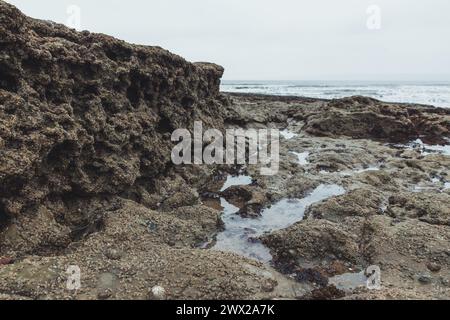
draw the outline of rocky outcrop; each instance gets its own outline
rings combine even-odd
[[[406,142],[420,137],[424,137],[429,141],[442,141],[442,137],[450,135],[450,113],[448,110],[431,107],[420,107],[412,105],[394,105],[381,102],[377,100],[365,97],[353,97],[334,100],[329,103],[326,108],[326,113],[319,113],[308,117],[305,129],[309,134],[324,136],[337,136],[342,135],[354,138],[368,138],[384,140],[392,142]]]
[[[226,121],[246,125],[252,122],[252,126],[268,123],[285,123],[288,118],[304,123],[302,130],[312,136],[325,137],[338,137],[343,136],[355,139],[371,139],[390,142],[408,142],[420,138],[432,143],[444,143],[443,137],[450,137],[450,111],[446,109],[414,104],[399,104],[382,102],[372,98],[357,96],[333,100],[315,99],[300,97],[269,96],[254,94],[228,94],[235,101],[233,109],[227,113]]]
[[[155,181],[157,177],[166,175],[171,166],[171,132],[177,128],[190,128],[195,120],[201,120],[207,125],[222,129],[222,98],[219,93],[219,84],[223,69],[217,65],[205,63],[191,63],[158,47],[135,46],[105,35],[86,32],[79,33],[55,23],[28,18],[12,6],[0,1],[0,226],[2,230],[14,220],[16,227],[29,223],[53,225],[53,231],[45,237],[56,238],[54,245],[65,246],[68,234],[95,218],[95,213],[77,214],[76,201],[96,198],[98,202],[111,201],[111,196],[121,195],[126,198],[140,199],[157,188]]]

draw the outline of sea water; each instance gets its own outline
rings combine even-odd
[[[223,209],[222,219],[224,223],[224,231],[217,235],[216,243],[213,249],[221,251],[227,251],[236,253],[263,262],[270,262],[272,259],[269,249],[262,244],[257,238],[263,234],[286,228],[303,219],[306,209],[313,204],[335,196],[343,195],[347,190],[338,185],[320,185],[306,197],[301,199],[283,199],[261,212],[261,216],[256,218],[245,218],[238,215],[239,208],[231,204],[223,198],[221,198],[221,205]]]
[[[292,96],[299,96],[328,99],[340,98],[358,95],[366,96],[387,102],[414,103],[431,105],[439,107],[450,108],[450,81],[446,82],[381,82],[359,81],[223,81],[220,89],[224,92],[255,93],[260,94]]]

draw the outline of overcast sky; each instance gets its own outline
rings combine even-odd
[[[450,80],[450,0],[444,0],[273,0],[67,0],[7,0],[32,17],[52,20],[67,24],[69,16],[66,9],[73,4],[81,8],[81,29],[109,34],[133,43],[161,46],[192,61],[210,61],[220,64],[226,68],[224,79],[235,80]],[[376,11],[366,12],[370,5],[377,5],[382,11],[379,20]],[[381,20],[381,29],[368,29],[367,24],[369,17],[373,27]]]

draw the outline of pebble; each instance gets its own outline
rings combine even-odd
[[[441,284],[447,287],[450,287],[450,280],[446,278],[442,277],[440,279]]]
[[[158,227],[158,225],[156,223],[149,221],[147,223],[148,232],[152,233],[156,231],[157,231]]]
[[[112,291],[109,289],[103,289],[99,290],[97,295],[98,299],[103,300],[105,300],[111,297],[112,295]]]
[[[428,284],[432,282],[432,277],[430,275],[426,274],[421,274],[420,276],[419,274],[418,281],[423,284]]]
[[[166,293],[164,288],[160,286],[155,286],[150,290],[150,294],[153,299],[158,300],[165,300],[166,298]]]
[[[170,247],[174,247],[176,245],[175,241],[171,240],[168,240],[167,243]]]
[[[120,250],[109,248],[111,249],[107,249],[105,253],[106,257],[112,260],[120,260],[122,256],[122,252],[118,251]]]
[[[438,264],[434,262],[430,262],[427,264],[427,268],[432,272],[439,272],[441,270],[441,266]]]
[[[275,288],[276,284],[276,282],[272,280],[267,280],[262,283],[261,288],[264,292],[273,292]]]

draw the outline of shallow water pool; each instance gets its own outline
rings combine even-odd
[[[215,250],[234,252],[244,256],[264,262],[268,262],[272,260],[270,252],[257,238],[265,233],[274,231],[286,228],[303,219],[306,209],[313,204],[345,193],[345,189],[337,185],[320,185],[311,193],[306,197],[302,199],[284,199],[276,203],[272,206],[262,211],[261,216],[257,218],[244,218],[238,215],[239,208],[232,205],[222,198],[220,203],[224,209],[222,219],[225,225],[224,231],[217,235],[215,246],[212,248]]]

